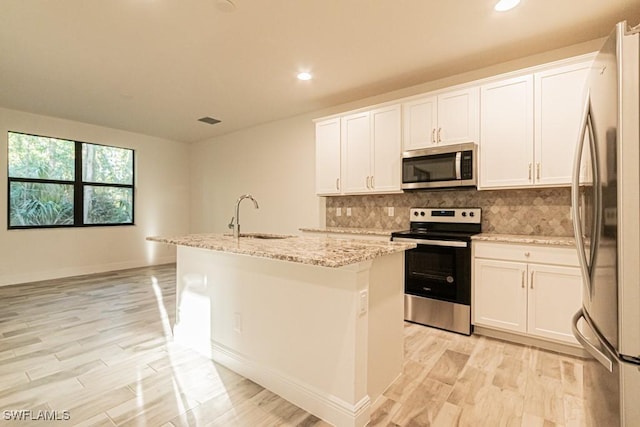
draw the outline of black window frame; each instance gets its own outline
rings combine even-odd
[[[136,149],[107,145],[56,137],[9,130],[7,134],[7,230],[31,229],[98,227],[135,226],[135,206],[136,192],[135,188],[136,178]],[[9,133],[27,135],[42,138],[50,138],[73,142],[75,151],[74,158],[74,180],[65,180],[10,177],[9,172]],[[25,182],[45,184],[73,185],[73,212],[74,224],[34,225],[11,225],[11,182]],[[83,180],[83,155],[82,150],[83,144],[127,150],[132,152],[132,184],[124,184],[92,182]],[[131,222],[121,223],[84,224],[84,186],[131,189]]]

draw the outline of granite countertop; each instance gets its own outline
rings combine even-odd
[[[374,228],[366,228],[344,227],[335,227],[317,228],[309,227],[307,228],[301,228],[298,230],[305,232],[330,233],[348,234],[365,235],[370,235],[379,236],[390,237],[392,232],[398,231],[402,231],[401,229],[393,230],[389,230]]]
[[[556,246],[568,246],[575,247],[575,241],[574,237],[562,236],[547,236],[525,235],[502,234],[483,233],[472,236],[472,240],[479,241],[501,242],[510,243],[533,244]]]
[[[273,239],[264,239],[252,237],[241,237],[238,242],[232,235],[220,234],[190,234],[192,235],[147,237],[149,241],[207,249],[215,251],[246,255],[287,261],[312,265],[335,268],[369,260],[382,256],[415,248],[415,243],[385,242],[351,239],[347,240],[328,237],[289,236],[285,238]]]

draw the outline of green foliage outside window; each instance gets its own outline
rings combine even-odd
[[[133,224],[134,173],[133,150],[10,132],[8,136],[9,216],[9,228],[30,227]],[[76,162],[76,152],[81,156],[81,161]]]
[[[73,200],[73,185],[49,184],[30,182],[11,182],[10,187],[10,226],[40,226],[63,225],[73,225],[74,221]]]

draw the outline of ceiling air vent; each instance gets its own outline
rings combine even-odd
[[[206,116],[199,119],[198,120],[198,121],[212,125],[214,125],[221,122],[222,121],[211,117]]]

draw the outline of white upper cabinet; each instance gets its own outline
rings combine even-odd
[[[591,60],[485,84],[481,88],[480,189],[544,186],[565,186],[571,183],[575,147],[578,138],[585,84]],[[581,173],[583,180],[587,179],[586,167]]]
[[[370,169],[370,147],[371,143],[370,132],[370,116],[369,112],[363,112],[342,117],[342,170],[343,184],[342,189],[344,193],[362,193],[369,191]]]
[[[479,87],[473,87],[455,91],[447,92],[438,96],[438,130],[436,133],[438,144],[451,144],[467,142],[478,142],[479,136]]]
[[[403,150],[413,150],[428,147],[436,144],[437,120],[437,96],[432,96],[408,102],[403,104],[403,122],[404,126],[403,145]]]
[[[586,78],[592,64],[591,55],[520,71],[476,82],[477,87],[470,84],[400,100],[392,105],[377,106],[316,121],[316,191],[318,195],[385,193],[401,192],[402,168],[402,152],[442,145],[475,142],[479,148],[479,189],[567,186],[571,183],[575,147],[578,138]],[[589,182],[589,161],[586,149],[581,174],[581,182]]]
[[[533,165],[532,161],[534,137],[533,92],[533,75],[528,75],[483,85],[481,89],[481,143],[479,147],[480,153],[480,184],[482,188],[522,186],[533,184]]]
[[[401,192],[401,106],[397,104],[368,111],[361,112],[316,122],[316,194],[321,195],[384,193]]]
[[[440,145],[452,144],[464,142],[477,142],[479,138],[479,88],[472,87],[429,96],[403,103],[403,123],[404,127],[403,144],[403,150],[411,150]]]
[[[332,119],[316,122],[316,193],[320,195],[336,195],[341,193],[340,181],[341,165],[341,123],[340,118],[334,118]]]
[[[534,131],[535,139],[536,185],[546,185],[569,184],[571,180],[576,144],[579,136],[581,115],[583,110],[585,85],[591,62],[566,66],[543,72],[535,73],[535,127]]]
[[[401,114],[400,105],[393,105],[373,110],[349,115],[342,117],[342,158],[343,194],[389,193],[401,191]]]
[[[397,192],[401,191],[401,145],[402,141],[401,124],[401,109],[399,104],[375,110],[370,113],[371,121],[371,169],[370,190],[376,192]]]

